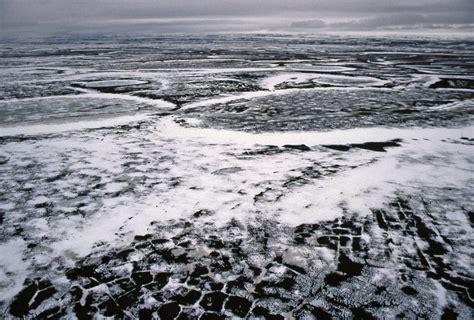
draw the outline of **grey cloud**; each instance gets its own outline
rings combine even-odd
[[[448,29],[457,28],[463,28],[470,27],[474,22],[473,18],[462,15],[432,14],[430,15],[414,13],[398,13],[394,14],[384,14],[366,18],[354,19],[338,22],[332,22],[328,23],[320,20],[308,20],[293,22],[291,25],[292,28],[303,29],[311,29],[315,30],[320,29],[353,31],[368,30],[406,29],[412,28],[417,29],[424,28],[429,29],[433,28],[440,29],[444,27]]]
[[[382,15],[370,18],[363,19],[347,22],[337,23],[333,24],[334,27],[339,28],[371,29],[376,28],[374,29],[390,26],[413,25],[417,25],[425,23],[429,19],[424,15],[413,13],[405,13],[403,14]]]
[[[314,29],[318,29],[323,28],[327,26],[327,24],[326,22],[322,20],[317,19],[315,20],[298,21],[291,23],[291,27],[293,28],[297,28],[308,29],[306,28]]]
[[[348,28],[368,29],[372,27],[416,25],[419,21],[425,24],[466,24],[473,23],[474,1],[468,0],[341,0],[160,0],[0,0],[0,28],[11,31],[48,29],[55,30],[87,30],[100,27],[125,29],[127,24],[133,29],[140,25],[155,26],[158,33],[167,30],[188,32],[193,30],[191,22],[185,19],[193,19],[196,32],[205,31],[242,30],[267,28],[288,29],[307,28],[311,29]],[[166,19],[175,19],[174,22],[165,23]],[[143,19],[143,23],[136,22]]]

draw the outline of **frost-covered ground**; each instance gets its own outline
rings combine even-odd
[[[88,318],[99,316],[122,318],[289,318],[301,319],[350,318],[472,318],[473,296],[473,193],[474,126],[473,121],[474,43],[468,40],[351,38],[254,35],[84,40],[55,39],[39,42],[3,42],[0,52],[0,302],[2,318]]]

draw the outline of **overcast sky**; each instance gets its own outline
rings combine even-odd
[[[422,28],[439,28],[464,29],[474,27],[474,0],[0,0],[0,26],[5,33],[41,31],[49,32],[126,31],[146,31],[152,33],[187,32],[252,31],[266,30],[271,31],[300,31],[339,30],[353,31],[364,30],[388,30],[393,29],[414,30]]]

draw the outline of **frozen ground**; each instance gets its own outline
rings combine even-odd
[[[473,301],[473,168],[474,128],[473,123],[474,43],[468,40],[347,38],[242,35],[234,36],[122,39],[75,41],[56,39],[33,43],[3,42],[0,51],[0,301],[2,318],[89,318],[93,317],[206,319],[237,318],[263,319],[392,318],[472,319]]]

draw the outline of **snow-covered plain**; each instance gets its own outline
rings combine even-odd
[[[0,177],[0,217],[2,232],[0,247],[0,300],[3,318],[108,316],[136,318],[211,317],[287,318],[336,317],[374,318],[458,316],[469,320],[472,316],[472,281],[473,157],[474,153],[472,43],[464,40],[380,39],[323,38],[256,35],[243,39],[238,36],[215,36],[211,39],[165,38],[82,44],[62,40],[57,43],[15,44],[12,50],[0,50]]]

